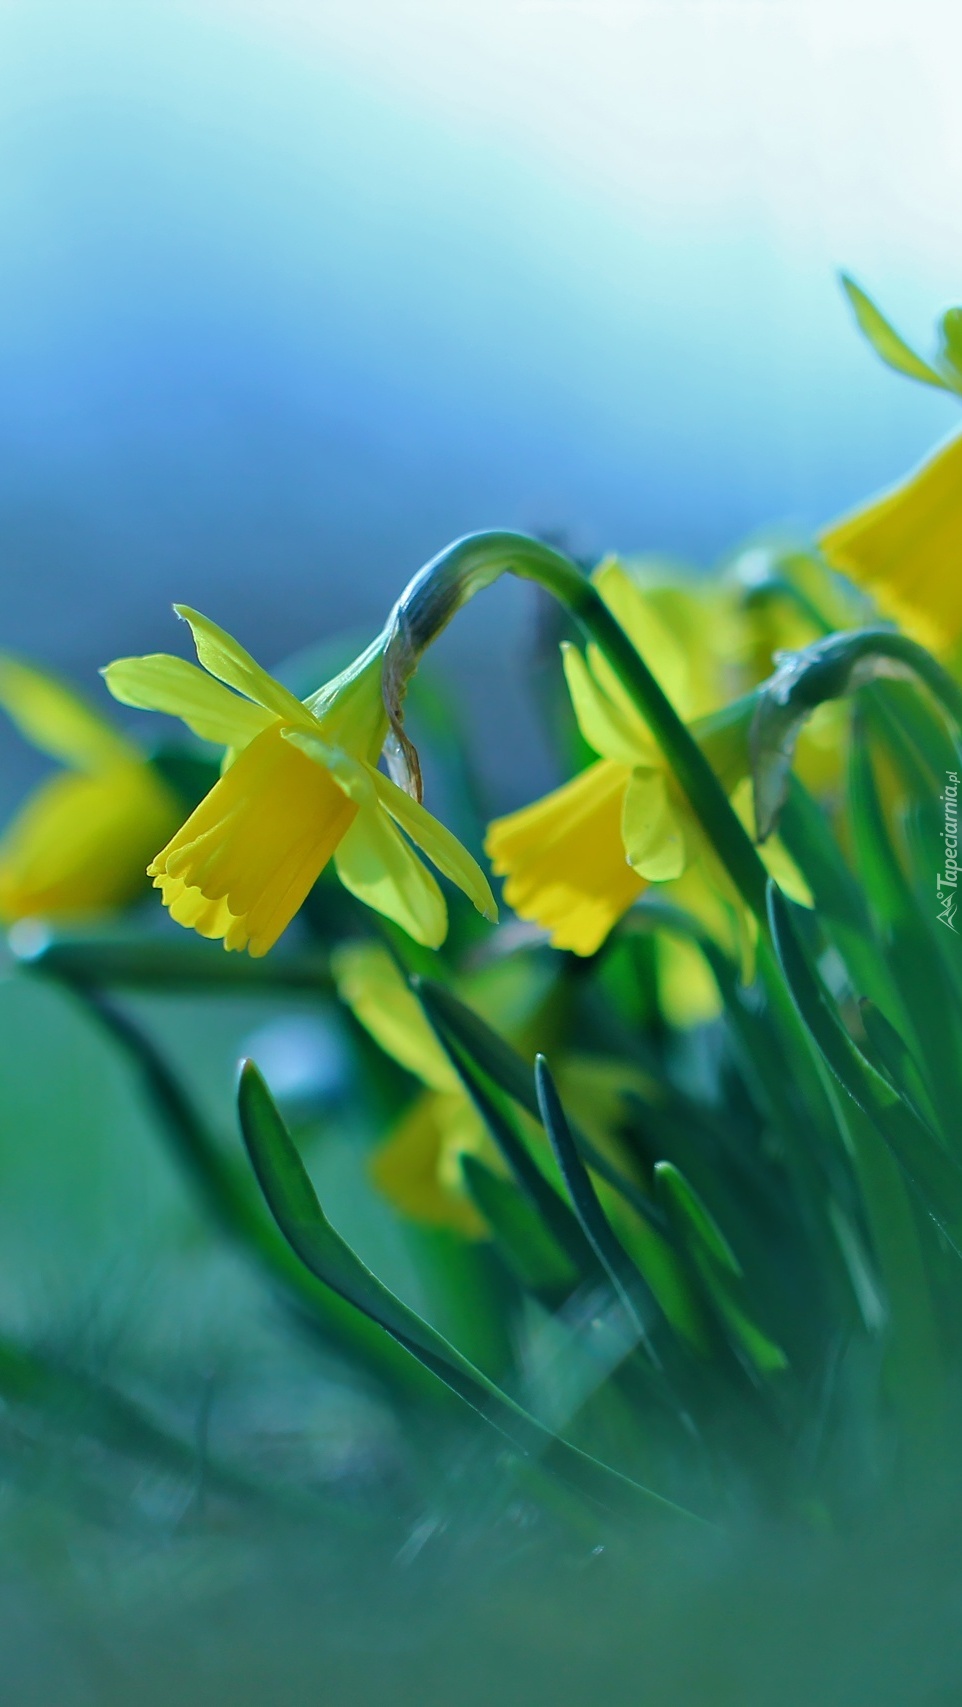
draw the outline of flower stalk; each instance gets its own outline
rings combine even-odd
[[[392,730],[390,759],[395,777],[416,794],[420,791],[417,757],[403,730],[402,703],[406,685],[424,650],[468,600],[506,572],[537,583],[559,601],[603,653],[655,737],[699,821],[736,888],[762,929],[767,931],[765,867],[710,764],[638,652],[589,579],[567,556],[548,544],[520,533],[494,531],[471,534],[453,543],[420,570],[400,598],[389,619],[383,676],[385,703]]]

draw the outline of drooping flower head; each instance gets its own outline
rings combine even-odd
[[[127,905],[144,885],[144,866],[155,846],[176,827],[182,804],[137,746],[56,677],[9,656],[0,656],[0,704],[31,743],[66,767],[37,787],[0,839],[0,919],[9,924],[26,917],[58,921],[75,919]]]
[[[165,654],[117,660],[103,671],[112,694],[124,704],[178,715],[196,735],[227,748],[226,766],[220,779],[148,867],[172,916],[183,925],[258,957],[272,948],[332,856],[342,884],[361,900],[399,924],[418,942],[437,947],[447,932],[447,909],[440,887],[410,844],[414,842],[488,917],[497,916],[490,888],[476,863],[451,833],[376,767],[389,725],[380,693],[384,642],[376,642],[342,673],[302,702],[267,672],[226,632],[192,609],[174,607],[191,627],[200,666]]]

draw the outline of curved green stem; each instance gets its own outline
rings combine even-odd
[[[400,749],[406,748],[400,709],[406,684],[422,652],[465,602],[505,572],[538,583],[569,611],[588,638],[597,644],[652,731],[702,827],[743,900],[767,932],[766,870],[709,762],[644,661],[591,582],[567,556],[539,540],[514,532],[481,532],[457,540],[422,568],[402,595],[389,620],[384,675],[385,701]]]

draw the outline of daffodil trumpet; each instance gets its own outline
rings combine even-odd
[[[255,957],[266,954],[290,922],[331,858],[345,887],[366,904],[396,922],[418,942],[436,948],[447,933],[447,907],[440,887],[414,849],[419,848],[489,919],[498,916],[489,885],[475,861],[447,829],[377,767],[389,724],[382,696],[383,635],[338,676],[302,702],[266,671],[227,633],[196,611],[177,605],[193,634],[199,665],[165,654],[117,660],[102,672],[113,695],[124,704],[179,716],[195,735],[226,748],[222,776],[147,868],[174,920],[233,949],[247,949]]]
[[[392,729],[394,772],[417,790],[416,755],[413,761],[402,723],[403,692],[422,652],[452,617],[473,596],[506,572],[534,581],[560,601],[600,651],[651,732],[729,878],[763,930],[767,932],[766,869],[706,755],[595,586],[567,556],[543,542],[519,533],[496,531],[468,535],[446,548],[413,578],[388,621],[383,679],[385,702]]]

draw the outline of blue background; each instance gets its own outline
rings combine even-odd
[[[186,648],[168,604],[185,599],[231,628],[266,661],[345,628],[369,634],[417,565],[458,533],[490,525],[552,530],[582,553],[650,548],[708,564],[766,523],[814,526],[902,471],[956,421],[954,404],[883,371],[855,334],[834,271],[847,265],[920,342],[939,308],[962,297],[954,25],[927,29],[923,10],[704,4],[454,6],[44,3],[0,6],[0,645],[57,663],[100,693],[94,668],[119,652]],[[525,589],[491,592],[438,648],[463,683],[492,775],[501,762],[511,800],[542,778],[545,763],[515,676],[529,611]],[[30,761],[3,729],[4,793],[16,793]]]

